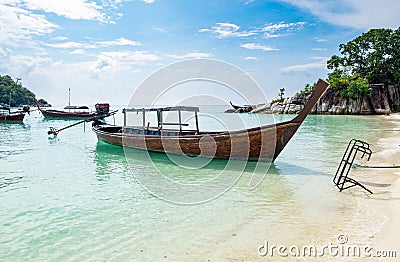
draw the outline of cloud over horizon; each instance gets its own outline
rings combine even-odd
[[[220,39],[222,38],[239,37],[248,37],[257,35],[261,35],[265,38],[270,38],[281,37],[285,36],[291,32],[301,29],[307,22],[283,23],[285,22],[273,23],[268,23],[259,27],[247,30],[240,30],[240,26],[232,23],[220,22],[209,28],[204,28],[197,31],[203,33],[210,33]]]
[[[374,1],[376,0],[339,0],[335,1],[313,0],[279,0],[282,2],[287,3],[302,9],[316,16],[320,19],[336,25],[349,27],[366,30],[374,28],[388,27],[394,29],[399,27],[399,19],[398,10],[400,10],[400,1],[386,0]]]

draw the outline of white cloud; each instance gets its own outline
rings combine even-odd
[[[286,73],[289,72],[293,72],[306,71],[311,69],[320,68],[326,68],[326,63],[328,59],[327,57],[314,57],[311,59],[318,60],[317,62],[302,64],[289,66],[280,68],[281,71]]]
[[[262,29],[263,32],[274,32],[280,30],[289,28],[290,29],[304,26],[306,24],[305,22],[287,23],[279,22],[281,23],[277,23],[273,24],[272,23],[265,25]]]
[[[106,69],[112,66],[114,61],[111,57],[104,55],[99,55],[98,59],[97,60],[94,64],[93,70],[96,74],[100,72],[101,70]]]
[[[148,4],[156,3],[155,2],[155,0],[141,0],[144,2]]]
[[[310,50],[317,51],[327,51],[327,48],[313,48]]]
[[[269,51],[280,50],[269,46],[266,46],[255,43],[247,43],[242,45],[241,46],[241,47],[247,49],[252,50],[256,50]]]
[[[286,35],[290,32],[300,29],[306,24],[305,22],[287,23],[279,22],[281,23],[277,23],[273,24],[272,23],[268,24],[261,28],[261,30],[259,30],[263,32],[265,38],[272,38],[281,37]],[[281,32],[283,31],[285,33],[275,33],[277,32]]]
[[[47,0],[23,0],[18,1],[16,0],[15,3],[26,8],[30,10],[36,10],[43,11],[47,13],[51,13],[71,19],[98,20],[96,21],[107,22],[107,16],[102,12],[103,8],[94,1],[82,0],[59,0],[55,1]]]
[[[60,41],[64,41],[68,40],[68,37],[60,36],[56,36],[58,37],[54,37],[53,40]]]
[[[0,47],[0,72],[7,72],[7,67],[11,66],[10,65],[10,58],[12,55],[12,51],[10,49],[6,48],[4,49]]]
[[[38,68],[45,66],[51,63],[51,59],[38,55],[34,56],[22,55],[11,50],[7,48],[5,49],[0,48],[0,72],[14,76],[23,77],[27,75],[31,72]]]
[[[257,57],[249,56],[244,58],[246,59],[244,60],[258,60],[258,58]]]
[[[85,51],[82,49],[77,49],[75,50],[70,52],[70,54],[75,54],[80,55],[85,54]]]
[[[140,46],[141,44],[141,43],[131,40],[127,39],[122,37],[123,38],[119,38],[113,41],[108,41],[96,42],[99,44],[105,46]]]
[[[97,48],[100,46],[137,46],[141,45],[141,43],[131,40],[124,38],[120,38],[115,40],[110,41],[90,42],[71,42],[73,41],[58,43],[54,43],[50,44],[48,43],[44,43],[43,45],[55,48],[68,49],[68,48],[85,49],[90,49]]]
[[[18,7],[7,5],[7,1],[6,3],[0,4],[0,42],[14,46],[19,45],[21,40],[29,40],[33,36],[39,36],[51,33],[55,30],[58,26],[48,21],[44,15],[39,14],[35,14],[28,10],[23,9]]]
[[[166,56],[175,59],[193,59],[206,58],[210,58],[211,56],[211,54],[199,52],[192,52],[182,55],[168,55]]]
[[[365,30],[372,28],[379,28],[383,27],[398,28],[400,24],[398,12],[400,9],[400,1],[386,0],[382,0],[378,1],[374,0],[339,0],[335,1],[315,0],[279,0],[282,2],[288,3],[307,11],[316,16],[322,20],[336,25],[350,27]]]
[[[211,32],[211,33],[216,35],[217,38],[239,37],[245,37],[257,34],[257,32],[255,31],[240,31],[240,26],[237,25],[232,23],[218,23],[214,26],[210,28],[204,28],[199,30],[198,32]]]
[[[244,3],[244,5],[247,5],[255,1],[256,0],[246,0]]]
[[[91,62],[89,67],[93,78],[98,78],[100,73],[105,70],[118,71],[131,70],[133,65],[144,65],[148,62],[159,60],[160,58],[159,56],[150,54],[144,51],[136,51],[134,52],[129,51],[125,52],[104,52],[100,54],[95,62]]]
[[[323,43],[323,42],[327,42],[328,40],[324,38],[320,38],[316,37],[318,38],[314,38],[316,42]]]
[[[105,56],[119,61],[134,62],[142,62],[155,61],[160,59],[160,57],[156,55],[150,54],[148,52],[144,51],[128,51],[124,52],[104,52],[100,55]]]
[[[204,28],[197,31],[201,33],[208,32],[214,34],[217,38],[240,37],[247,37],[262,34],[264,38],[273,38],[285,36],[292,31],[301,29],[306,23],[305,22],[285,23],[282,22],[273,24],[272,23],[259,27],[246,31],[240,30],[240,26],[232,23],[218,23],[214,26],[210,28]]]
[[[71,48],[78,49],[85,49],[96,48],[96,45],[91,44],[87,43],[75,42],[69,41],[71,42],[55,43],[53,44],[43,43],[43,45],[55,48],[67,49]]]
[[[168,31],[162,28],[158,27],[152,27],[153,30],[164,33],[168,33]]]
[[[52,13],[70,19],[75,19],[92,20],[107,23],[112,23],[112,17],[106,13],[115,8],[124,0],[102,0],[101,5],[91,0],[6,0],[2,0],[0,4],[0,43],[16,46],[19,45],[26,45],[27,43],[20,43],[21,40],[30,40],[35,36],[43,36],[54,32],[59,26],[49,21],[47,14]],[[54,40],[62,40],[59,36]],[[116,13],[116,19],[121,15]],[[33,44],[28,42],[29,45]]]

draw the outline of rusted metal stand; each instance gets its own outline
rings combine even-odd
[[[373,195],[373,192],[357,181],[349,177],[348,176],[350,169],[358,152],[362,153],[361,158],[363,158],[366,154],[368,162],[370,158],[372,153],[372,152],[368,143],[356,139],[352,139],[349,143],[341,161],[335,175],[333,179],[334,184],[339,188],[340,192],[344,190],[355,186],[359,186]]]

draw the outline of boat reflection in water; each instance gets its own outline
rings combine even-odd
[[[241,190],[247,190],[255,188],[268,175],[275,176],[267,183],[274,183],[283,180],[279,172],[271,162],[256,162],[234,161],[219,159],[196,157],[168,154],[162,154],[140,150],[107,145],[105,142],[99,141],[95,151],[96,177],[101,183],[114,179],[118,179],[112,176],[119,174],[121,180],[128,184],[139,184],[151,194],[159,198],[175,203],[190,204],[207,201],[218,197],[227,191],[234,185],[239,182]]]

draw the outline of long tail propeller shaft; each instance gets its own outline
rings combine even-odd
[[[60,129],[57,129],[53,127],[50,127],[50,129],[47,133],[49,134],[47,135],[52,135],[57,136],[60,131],[64,130],[82,123],[87,122],[98,121],[110,116],[115,115],[118,111],[119,110],[115,110],[106,114],[98,115],[88,119],[83,120],[68,126],[64,127]]]

